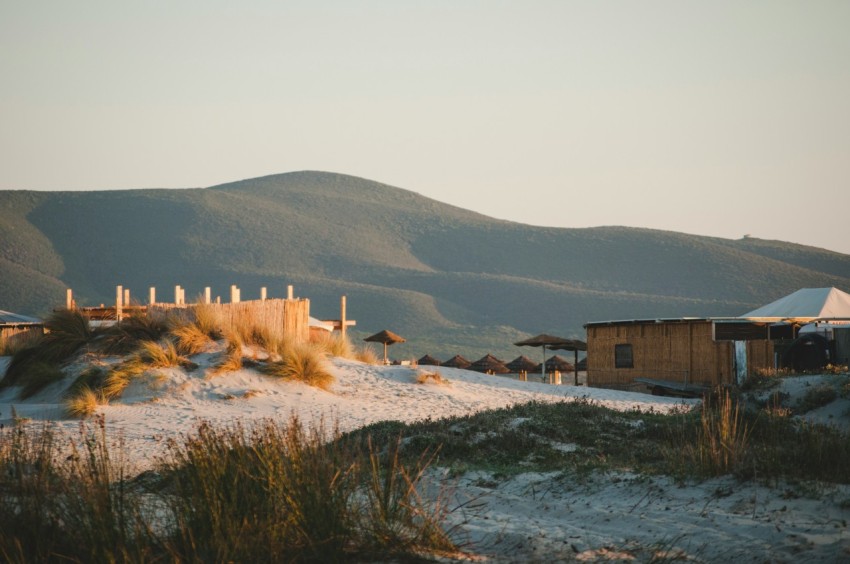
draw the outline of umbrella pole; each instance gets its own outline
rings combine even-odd
[[[387,343],[384,343],[384,365],[387,365],[388,363],[387,347],[388,347]]]
[[[576,348],[574,351],[574,385],[578,387],[578,375],[577,358],[577,354],[578,350]]]
[[[545,365],[546,357],[545,353],[546,349],[546,345],[544,344],[542,348],[543,350],[543,361],[541,370],[541,374],[542,382],[545,383],[546,381],[546,369]]]

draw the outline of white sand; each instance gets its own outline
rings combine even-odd
[[[670,479],[618,474],[593,476],[587,483],[576,483],[558,474],[525,473],[506,481],[471,472],[457,479],[445,478],[437,468],[430,475],[454,488],[449,519],[453,535],[473,553],[493,562],[516,562],[573,559],[593,561],[612,559],[646,561],[658,556],[687,558],[695,561],[850,562],[850,488],[839,486],[783,485],[772,489],[727,478],[685,486],[677,485]],[[437,369],[451,384],[415,384],[415,368],[373,366],[351,361],[335,360],[332,368],[338,382],[327,392],[301,384],[276,381],[247,369],[206,379],[207,357],[201,357],[201,369],[190,373],[171,368],[127,390],[122,400],[100,409],[112,431],[121,431],[137,468],[145,468],[163,449],[163,440],[191,431],[201,419],[217,424],[272,418],[285,419],[294,413],[310,424],[321,420],[347,430],[382,420],[411,421],[465,414],[530,401],[556,402],[584,396],[614,409],[669,411],[694,401],[599,389],[519,381],[449,368]],[[0,424],[10,424],[13,410],[19,418],[54,420],[58,428],[73,433],[79,422],[63,418],[60,401],[67,382],[50,387],[28,401],[15,400],[16,389],[0,390]]]

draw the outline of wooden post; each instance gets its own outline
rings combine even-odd
[[[210,304],[211,302],[211,287],[205,287],[204,294],[204,303],[206,304]]]
[[[236,303],[238,302],[237,291],[237,286],[235,285],[231,285],[230,290],[230,302],[232,303]]]
[[[179,306],[180,302],[180,289],[181,291],[180,285],[175,285],[174,294],[174,304]]]
[[[293,299],[294,291],[293,285],[288,285],[287,288],[287,297],[288,301]]]
[[[130,304],[130,292],[129,288],[125,288],[127,289],[124,289],[124,293],[123,304],[127,306],[131,305]]]
[[[156,303],[156,291],[155,287],[150,287],[149,290],[149,305],[155,305]]]
[[[123,292],[123,287],[119,284],[116,288],[116,321],[120,323],[122,318],[123,300],[124,293]]]
[[[340,302],[340,322],[341,320],[340,329],[341,335],[344,340],[346,336],[346,295],[342,295]],[[386,355],[386,349],[385,351],[385,357]]]
[[[221,304],[221,297],[219,296],[216,297],[216,302],[214,303],[218,304]]]
[[[260,296],[261,301],[266,301],[267,297],[267,288],[265,287],[261,287]]]
[[[73,309],[73,294],[72,289],[68,288],[67,290],[66,288],[66,309],[70,310]]]

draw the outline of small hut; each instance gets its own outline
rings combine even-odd
[[[556,355],[546,360],[545,366],[549,383],[554,384],[561,384],[561,373],[575,371],[574,365],[557,355]]]
[[[502,361],[490,354],[488,354],[474,362],[469,366],[469,370],[480,372],[491,375],[511,373],[510,369],[506,367]]]
[[[34,318],[5,311],[0,310],[0,342],[10,343],[20,339],[25,339],[32,335],[41,335],[44,331],[44,326],[41,320]]]
[[[442,367],[458,368],[465,369],[469,368],[472,363],[460,355],[456,355],[448,360],[442,363]]]
[[[423,366],[440,366],[441,362],[437,359],[427,354],[426,354],[417,361],[417,364]]]
[[[511,370],[512,373],[518,374],[519,380],[527,382],[528,372],[532,372],[538,369],[540,363],[536,363],[526,356],[522,355],[506,364],[506,367]]]

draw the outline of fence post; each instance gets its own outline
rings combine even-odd
[[[125,288],[124,291],[123,305],[129,306],[130,304],[130,292],[129,288]]]
[[[341,325],[340,330],[342,338],[345,339],[346,335],[346,295],[342,295],[340,303],[340,323]]]
[[[261,301],[266,301],[267,297],[267,288],[265,287],[261,287],[260,297]]]
[[[66,309],[70,310],[73,309],[73,294],[72,289],[68,288],[67,290],[66,288]]]
[[[294,293],[293,285],[288,285],[287,290],[287,299],[292,301]]]
[[[116,288],[116,320],[119,324],[122,318],[123,294],[123,286],[119,285]]]
[[[204,292],[204,303],[206,304],[210,304],[211,302],[211,287],[205,287]]]
[[[155,287],[150,287],[149,290],[149,305],[155,305],[156,303],[156,291]]]
[[[230,290],[230,302],[232,303],[236,303],[238,302],[237,291],[237,286],[235,285],[231,285]]]

